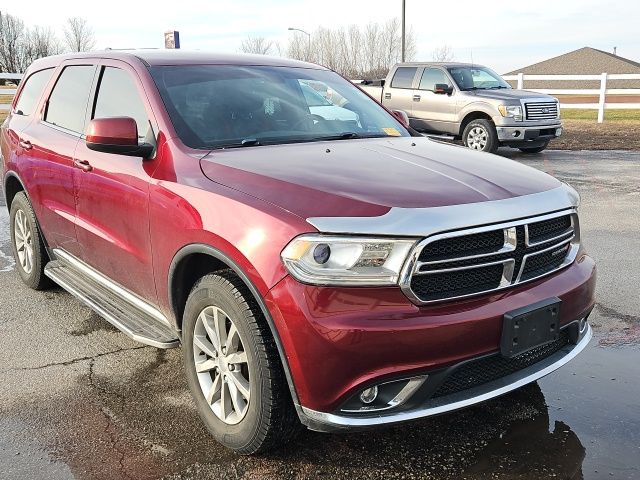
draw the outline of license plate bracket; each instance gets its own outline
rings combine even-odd
[[[557,340],[559,336],[561,299],[553,297],[506,313],[503,318],[503,326],[500,350],[502,355],[508,358],[514,357],[541,345]]]

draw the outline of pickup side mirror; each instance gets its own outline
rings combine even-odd
[[[87,128],[86,135],[86,144],[89,149],[102,152],[147,158],[153,153],[154,146],[148,143],[139,143],[137,125],[134,119],[130,117],[109,117],[105,118],[98,118],[91,120]]]
[[[401,110],[392,110],[392,113],[397,120],[401,123],[407,128],[409,128],[410,124],[409,119],[407,113]]]
[[[434,89],[434,93],[437,94],[445,94],[450,95],[453,91],[453,87],[449,85],[445,84],[435,84]]]

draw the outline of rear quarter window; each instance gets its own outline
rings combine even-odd
[[[57,81],[49,98],[44,120],[49,123],[77,133],[83,133],[89,96],[95,71],[95,66],[91,65],[66,66]]]
[[[19,97],[14,110],[17,114],[26,116],[31,115],[34,111],[42,94],[44,89],[52,75],[53,69],[47,69],[38,71],[30,75],[26,80]]]
[[[399,67],[396,71],[392,80],[391,85],[392,88],[412,88],[413,80],[417,71],[417,67]]]

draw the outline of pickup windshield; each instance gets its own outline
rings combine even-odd
[[[175,129],[183,142],[189,147],[201,149],[232,148],[273,144],[307,142],[327,140],[380,137],[409,136],[409,132],[390,114],[349,82],[331,71],[315,69],[263,66],[196,65],[192,66],[164,66],[150,67],[151,74],[156,84]]]
[[[480,66],[457,66],[447,68],[450,74],[460,89],[464,91],[470,90],[511,88],[509,84],[504,81],[500,75],[488,68]]]

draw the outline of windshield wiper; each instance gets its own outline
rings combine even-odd
[[[489,89],[507,89],[511,87],[503,86],[500,85],[500,86],[489,87]]]
[[[360,139],[365,138],[380,138],[387,137],[387,135],[381,134],[373,134],[367,135],[361,134],[354,132],[344,132],[334,135],[318,137],[315,140],[319,141],[332,140]]]
[[[253,146],[258,146],[262,145],[258,139],[254,138],[246,138],[237,143],[207,145],[207,147],[217,149],[222,149],[237,148]]]

